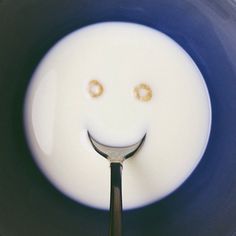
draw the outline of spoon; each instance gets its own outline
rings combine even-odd
[[[95,151],[110,161],[111,173],[111,179],[110,202],[110,217],[109,232],[109,236],[122,236],[122,192],[121,185],[122,187],[121,175],[122,165],[124,161],[135,154],[141,146],[146,138],[146,133],[141,140],[137,142],[132,145],[120,147],[106,145],[99,142],[91,136],[91,135],[88,131],[88,136]]]

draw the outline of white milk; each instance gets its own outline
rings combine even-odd
[[[109,162],[94,151],[88,139],[87,130],[98,140],[104,144],[118,146],[132,144],[139,140],[147,133],[145,142],[138,154],[124,162],[123,175],[123,204],[125,209],[143,206],[163,198],[180,186],[196,167],[202,156],[208,140],[211,122],[211,110],[208,92],[203,77],[191,58],[180,46],[167,36],[153,29],[140,25],[128,23],[111,22],[93,25],[79,30],[62,39],[49,52],[41,62],[33,76],[27,92],[25,104],[25,126],[30,147],[38,165],[54,186],[68,196],[81,203],[94,207],[108,209],[109,205],[110,185],[110,173]],[[141,83],[147,84],[152,89],[152,98],[148,101],[140,101],[134,95],[134,88]],[[88,92],[88,85],[91,80],[96,80],[102,85],[103,91],[102,95],[97,97],[91,97]],[[97,87],[91,91],[98,92]]]

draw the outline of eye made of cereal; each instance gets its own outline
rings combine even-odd
[[[88,92],[90,96],[94,98],[98,97],[102,95],[104,91],[104,89],[102,85],[99,81],[95,80],[91,80],[88,84]]]
[[[143,102],[146,102],[151,100],[152,98],[152,90],[150,86],[144,83],[142,83],[138,85],[134,88],[134,94],[135,98]]]

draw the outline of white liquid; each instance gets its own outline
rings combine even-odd
[[[123,205],[125,209],[143,206],[160,199],[169,194],[182,184],[195,168],[200,160],[207,144],[211,122],[211,111],[208,92],[202,76],[197,67],[185,51],[169,37],[155,30],[141,25],[126,23],[101,23],[81,29],[62,39],[44,58],[34,74],[26,96],[25,111],[25,125],[30,146],[38,165],[51,182],[66,195],[81,203],[94,207],[108,209],[109,205],[110,185],[110,173],[109,162],[94,151],[87,137],[87,128],[96,139],[105,144],[118,146],[132,144],[139,140],[147,131],[147,136],[144,144],[136,156],[124,162],[123,175]],[[136,99],[133,92],[134,87],[141,83],[147,83],[152,89],[152,99],[146,103]],[[87,90],[87,86],[90,80],[97,80],[103,85],[104,89],[102,96],[95,98],[90,97]]]

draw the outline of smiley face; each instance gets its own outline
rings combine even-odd
[[[106,90],[107,86],[105,85],[110,83],[104,79],[100,81],[93,79],[88,82],[87,91],[88,97],[93,98],[87,102],[91,103],[85,108],[84,114],[88,114],[87,119],[86,126],[88,131],[100,137],[99,140],[104,142],[109,145],[115,146],[130,145],[137,142],[139,140],[145,135],[147,124],[147,116],[148,112],[150,115],[150,105],[143,106],[138,103],[146,103],[151,102],[153,94],[151,87],[145,83],[140,83],[134,86],[128,90],[128,86],[124,83],[113,81],[113,87],[110,88],[110,92]],[[127,135],[125,130],[130,130],[130,135]],[[128,106],[129,110],[125,109],[124,104]],[[142,114],[144,110],[147,114]],[[111,128],[108,129],[109,124]],[[119,86],[120,90],[117,90]],[[95,114],[91,116],[90,114]]]
[[[35,160],[39,167],[53,185],[66,195],[80,203],[98,208],[108,209],[109,205],[110,179],[109,163],[93,149],[87,135],[88,130],[96,139],[105,144],[113,146],[122,146],[135,143],[147,133],[145,143],[135,157],[129,159],[124,163],[123,172],[123,204],[125,209],[140,207],[158,200],[174,191],[191,173],[197,165],[202,156],[208,140],[211,122],[211,112],[209,96],[203,77],[195,64],[190,57],[180,46],[167,36],[156,30],[141,25],[117,22],[111,22],[92,25],[74,32],[61,40],[46,54],[32,77],[27,93],[25,103],[25,125],[27,138]]]

